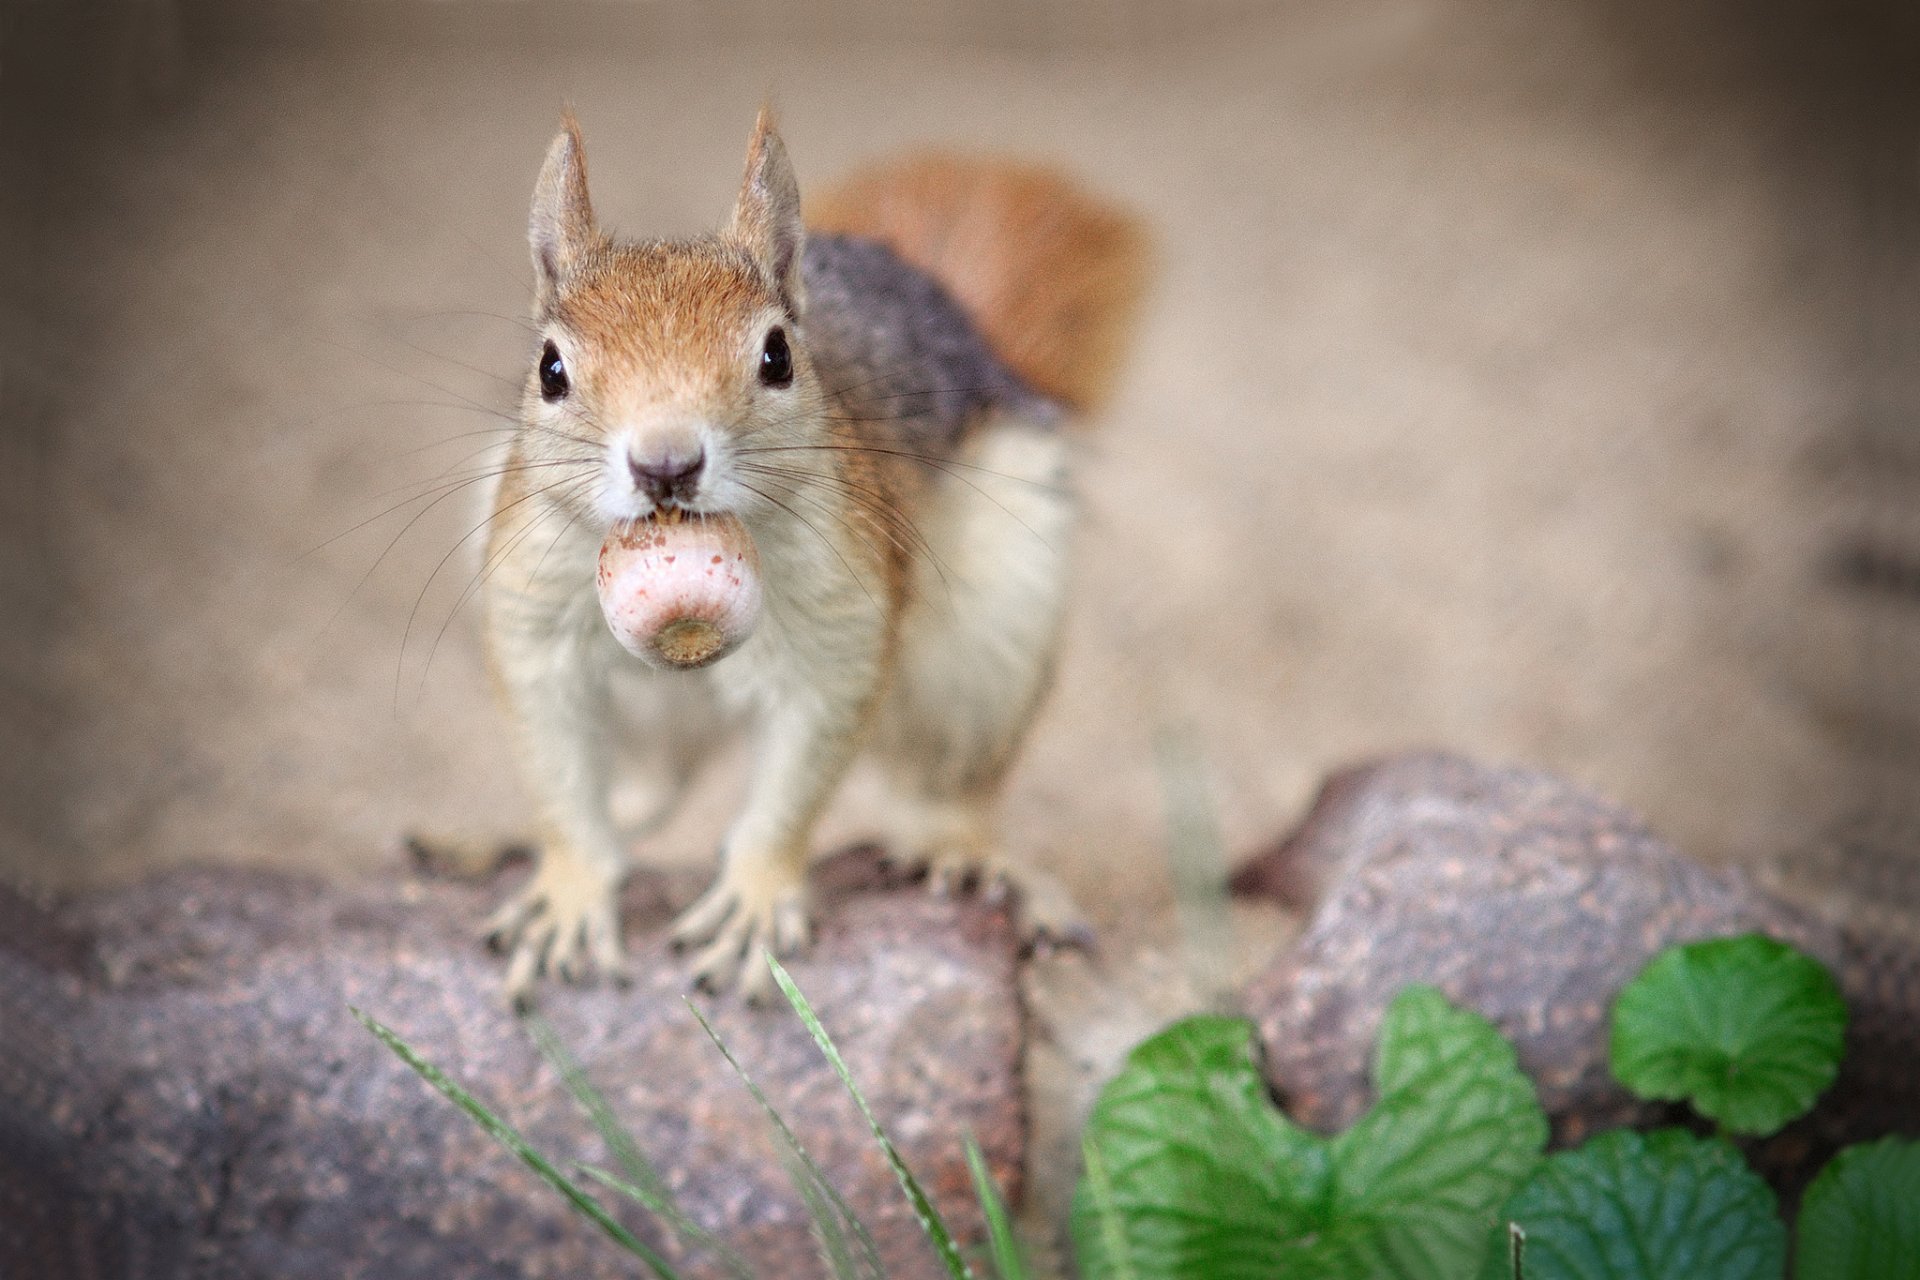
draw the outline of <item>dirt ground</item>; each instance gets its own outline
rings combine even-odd
[[[1106,943],[1100,957],[1047,961],[1035,979],[1039,1026],[1072,1048],[1037,1050],[1043,1173],[1091,1081],[1133,1037],[1193,998],[1176,945],[1155,734],[1184,731],[1202,755],[1228,849],[1246,853],[1284,828],[1331,766],[1409,744],[1552,767],[1628,801],[1701,857],[1822,869],[1812,879],[1911,889],[1920,696],[1904,673],[1920,632],[1914,397],[1865,328],[1911,304],[1911,276],[1889,276],[1852,148],[1832,146],[1819,43],[1743,29],[1713,8],[1385,0],[1301,5],[777,6],[168,6],[157,0],[92,44],[88,97],[54,131],[21,114],[9,126],[45,178],[4,198],[33,240],[6,263],[9,582],[8,865],[53,887],[117,880],[159,865],[207,859],[397,876],[404,829],[520,830],[525,811],[477,656],[469,495],[402,503],[494,439],[528,356],[524,216],[534,169],[564,101],[583,119],[602,218],[633,233],[693,232],[726,211],[755,105],[771,91],[803,182],[927,139],[1046,157],[1142,211],[1157,231],[1162,273],[1112,411],[1084,441],[1082,566],[1062,676],[1008,800],[1010,843],[1076,891]],[[738,768],[720,769],[647,859],[705,861],[737,792]],[[1264,956],[1287,922],[1246,912],[1237,963]],[[822,844],[859,832],[869,791],[856,779]]]

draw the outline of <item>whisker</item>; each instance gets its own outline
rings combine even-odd
[[[413,516],[393,537],[355,583],[320,629],[322,635],[330,631],[406,533],[435,506],[471,485],[492,478],[487,473],[447,485],[446,490]],[[407,499],[331,538],[296,559],[296,564],[334,542],[427,495],[419,494]],[[504,475],[523,468],[509,468],[495,474]]]
[[[434,567],[416,598],[404,629],[396,666],[394,697],[394,711],[397,717],[400,709],[400,687],[405,654],[419,611],[432,584],[454,555],[477,533],[489,527],[496,519],[523,504],[566,484],[578,482],[579,477],[565,478],[529,492],[493,512],[462,535]]]
[[[538,570],[559,540],[577,521],[565,503],[590,481],[591,476],[576,481],[557,500],[514,536],[504,547],[481,566],[474,579],[456,601],[437,631],[422,673],[419,688],[422,698],[433,661],[448,629],[469,600],[478,593],[524,540],[556,513],[566,517],[560,531],[550,543],[529,579],[529,583],[538,578]]]
[[[512,464],[461,477],[444,480],[437,476],[394,488],[371,496],[376,498],[388,496],[403,489],[417,487],[421,490],[333,535],[300,554],[292,563],[298,564],[336,542],[442,489],[449,490],[415,515],[396,537],[403,536],[412,523],[426,514],[439,502],[465,486],[496,477],[524,471],[564,465],[598,465],[596,458],[586,460],[564,459]]]
[[[561,530],[549,544],[527,579],[527,584],[529,588],[538,580],[546,560],[551,554],[561,537],[580,522],[571,509],[563,505],[565,501],[577,495],[577,490],[570,490],[562,498],[562,502],[556,504],[556,509],[562,510],[567,519]],[[581,489],[596,481],[598,477],[589,477],[581,483]]]
[[[507,377],[496,372],[460,360],[433,350],[399,335],[392,335],[393,339],[417,353],[442,361],[499,383],[517,392],[523,384],[520,380]]]
[[[843,477],[742,462],[738,466],[756,474],[795,481],[805,479],[839,486],[841,492],[875,520],[892,545],[912,559],[924,558],[933,565],[951,600],[952,588],[949,567],[907,514],[878,491],[854,484]],[[798,484],[784,491],[800,493]]]
[[[952,468],[970,471],[1014,483],[1022,484],[1060,497],[1071,497],[1071,491],[1065,487],[1004,472],[950,458],[903,449],[845,444],[747,446],[736,450],[741,454],[802,451],[807,452],[834,451],[860,452],[902,458],[938,468]]]
[[[865,446],[841,445],[815,446],[773,446],[739,452],[840,451],[869,453],[908,458],[929,465],[971,488],[992,503],[1050,550],[1059,551],[1023,519],[990,493],[952,468],[966,468],[1005,480],[1027,483],[1044,492],[1063,497],[1072,496],[1064,488],[1001,473],[984,468],[904,451]]]
[[[423,311],[408,319],[424,319],[432,317],[468,317],[493,319],[512,324],[529,332],[539,333],[538,327],[525,318],[494,312],[476,309],[445,309],[441,310]]]
[[[488,430],[508,430],[518,421],[515,416],[504,411],[484,408],[468,404],[456,404],[433,400],[389,399],[338,406],[275,425],[277,430],[301,431],[340,416],[374,409],[395,408],[437,409],[463,413],[479,413],[485,416],[502,419],[507,425],[501,428],[489,428]]]
[[[395,375],[415,381],[451,397],[476,410],[503,416],[502,412],[421,375],[413,373],[380,359],[374,355],[333,339],[323,337],[318,340],[366,361]]]
[[[846,559],[843,553],[815,526],[791,507],[744,480],[741,485],[771,504],[785,511],[813,532],[838,558],[852,580],[859,586],[870,602],[876,609],[880,607],[863,580]]]
[[[878,558],[884,558],[883,549],[858,528],[854,522],[797,483],[780,483],[780,473],[760,469],[755,469],[782,492],[806,502],[851,536],[857,538],[867,550]],[[911,560],[915,554],[911,545],[903,542],[877,517],[879,513],[871,513],[876,515],[875,523],[880,534],[884,536],[893,547]]]

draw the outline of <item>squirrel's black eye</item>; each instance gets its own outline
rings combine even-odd
[[[547,341],[543,347],[537,367],[542,396],[549,401],[556,401],[566,396],[571,386],[564,364],[556,347],[552,341]]]
[[[760,381],[769,387],[782,388],[790,385],[793,377],[791,354],[784,330],[776,325],[767,335],[760,360],[759,373]]]

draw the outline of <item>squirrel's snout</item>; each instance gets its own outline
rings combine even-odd
[[[636,491],[644,494],[657,505],[683,501],[692,497],[698,485],[706,461],[703,447],[695,446],[691,453],[663,451],[644,458],[630,452],[628,456],[628,466]]]

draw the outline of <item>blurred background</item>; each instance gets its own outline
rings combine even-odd
[[[771,94],[804,185],[923,141],[1037,155],[1145,213],[1158,237],[1161,273],[1111,414],[1084,442],[1082,568],[1063,674],[1009,799],[1009,842],[1076,890],[1119,964],[1173,931],[1155,731],[1182,726],[1203,755],[1229,849],[1246,854],[1284,830],[1332,767],[1410,745],[1556,769],[1633,805],[1691,854],[1754,866],[1824,907],[1897,929],[1920,919],[1920,139],[1912,5],[1428,0],[903,3],[899,0],[652,0],[599,4],[144,0],[14,4],[0,15],[0,282],[4,870],[54,889],[118,881],[159,865],[213,859],[346,875],[401,874],[404,830],[521,831],[525,807],[483,678],[472,602],[478,498],[456,485],[503,428],[530,353],[524,210],[563,102],[583,120],[602,220],[639,236],[709,229],[728,210],[755,107]],[[736,760],[644,858],[704,864],[739,789]],[[869,791],[855,780],[822,843],[859,832]]]

